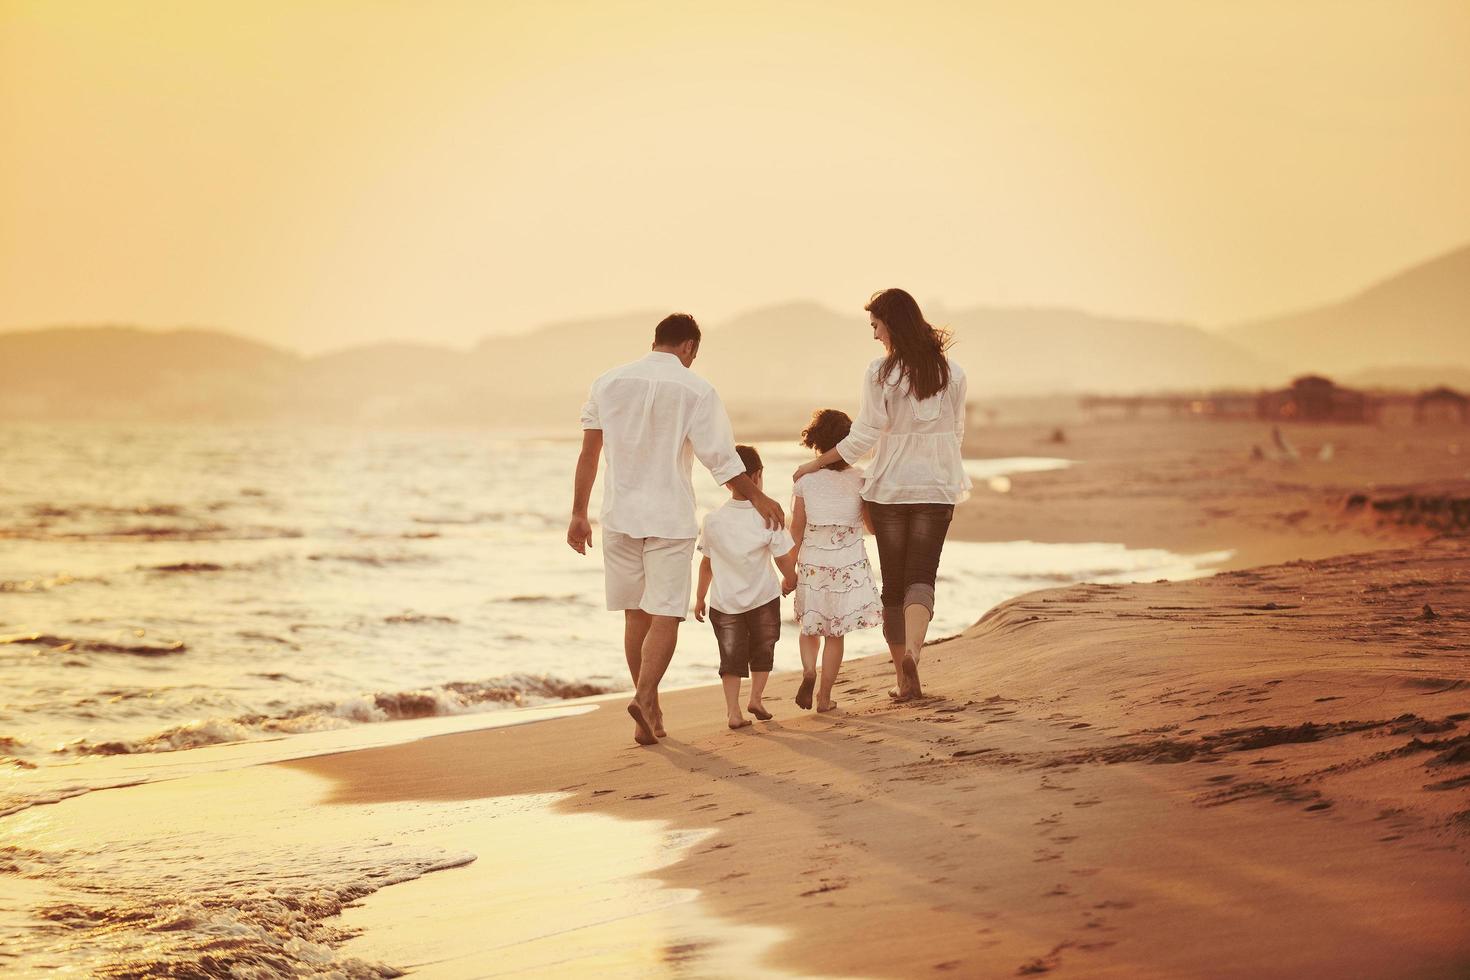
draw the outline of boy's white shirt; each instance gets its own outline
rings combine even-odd
[[[781,595],[781,583],[772,562],[775,557],[789,553],[795,545],[786,529],[770,531],[750,501],[732,499],[706,516],[698,544],[699,551],[710,558],[713,576],[708,605],[722,613],[734,615],[756,609]]]

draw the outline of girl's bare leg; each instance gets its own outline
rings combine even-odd
[[[832,690],[840,670],[843,658],[845,641],[843,636],[825,637],[822,655],[821,676],[818,690],[816,710],[820,712],[830,711],[836,706],[831,697]]]
[[[821,636],[802,634],[799,638],[799,648],[803,671],[803,679],[795,699],[796,704],[803,709],[810,709],[812,705],[812,692],[816,682],[817,662],[821,641]]]

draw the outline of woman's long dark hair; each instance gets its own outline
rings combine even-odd
[[[883,322],[887,329],[892,347],[880,370],[879,380],[886,383],[896,369],[900,380],[906,378],[915,397],[921,401],[944,390],[950,382],[950,372],[945,353],[952,341],[950,333],[928,324],[913,296],[901,289],[891,288],[874,294],[864,309]]]

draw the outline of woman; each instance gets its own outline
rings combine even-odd
[[[933,613],[938,563],[955,504],[966,497],[971,483],[964,471],[960,451],[965,419],[966,382],[963,370],[946,356],[950,334],[929,324],[911,295],[900,289],[888,289],[874,295],[867,305],[874,337],[888,352],[871,363],[865,375],[860,414],[846,439],[796,470],[795,480],[842,460],[851,465],[876,449],[876,455],[863,480],[861,495],[868,505],[877,541],[883,586],[884,632],[895,667],[898,701],[922,696],[917,663]]]

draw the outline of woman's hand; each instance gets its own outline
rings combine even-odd
[[[706,599],[702,596],[698,598],[695,606],[694,615],[697,621],[702,623],[705,621],[707,609]]]
[[[822,468],[817,460],[811,460],[798,467],[794,473],[792,479],[793,483],[810,474],[816,472]]]

